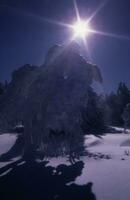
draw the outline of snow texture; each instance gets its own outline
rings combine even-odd
[[[1,134],[0,137],[0,155],[1,155],[9,151],[12,146],[14,145],[17,138],[17,136],[16,135],[7,133],[8,134]]]
[[[93,182],[93,191],[96,196],[97,200],[129,200],[130,198],[130,189],[129,191],[130,183],[130,150],[130,146],[127,145],[130,144],[130,134],[107,134],[100,139],[92,135],[86,136],[85,144],[86,144],[88,150],[98,156],[88,158],[90,157],[83,157],[82,160],[84,161],[85,165],[81,176],[76,179],[76,183],[80,185],[82,185],[89,182]],[[52,159],[50,164],[56,166],[60,163],[66,162],[64,158],[59,158],[59,160],[55,159]],[[98,157],[101,153],[101,155],[103,154],[110,155],[110,159],[106,159]]]
[[[80,185],[90,182],[93,182],[93,190],[98,200],[129,200],[130,194],[130,189],[129,191],[130,183],[130,146],[130,134],[108,134],[101,137],[103,138],[98,138],[92,135],[86,136],[85,139],[85,144],[88,150],[95,155],[105,154],[111,156],[110,160],[98,157],[82,157],[82,159],[85,164],[81,177],[80,175],[76,180],[76,183]],[[0,137],[0,155],[8,151],[14,144],[16,140],[16,135],[8,134],[2,134]],[[51,159],[49,165],[55,166],[55,167],[62,163],[69,164],[69,162],[67,162],[65,156],[64,158],[58,157],[60,158],[55,158]],[[4,163],[0,163],[0,167],[7,165],[9,162]]]
[[[1,155],[9,151],[13,145],[14,145],[17,138],[17,135],[8,133],[4,134],[1,134],[0,137],[0,155]],[[8,162],[0,162],[0,168],[5,166],[10,163],[15,161],[20,158],[14,158],[14,159]]]

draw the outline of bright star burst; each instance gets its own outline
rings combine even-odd
[[[75,37],[76,39],[76,37],[83,38],[83,39],[88,36],[91,30],[90,31],[90,27],[89,24],[84,21],[80,20],[78,21],[73,25],[73,29]]]
[[[76,0],[74,0],[74,6],[76,14],[76,19],[77,21],[73,24],[71,28],[73,29],[74,33],[73,39],[80,38],[84,40],[84,42],[86,38],[90,33],[91,31],[90,26],[90,22],[89,20],[85,20],[81,19],[79,11]]]
[[[71,30],[72,32],[72,34],[70,38],[65,42],[66,46],[70,44],[72,41],[77,40],[83,40],[83,42],[87,51],[89,57],[91,57],[90,54],[88,46],[88,36],[92,35],[93,34],[102,35],[100,36],[105,36],[117,39],[121,39],[130,41],[130,37],[129,37],[122,35],[118,35],[113,33],[103,32],[105,31],[96,30],[91,27],[91,22],[93,19],[107,3],[110,0],[104,0],[90,16],[86,19],[82,19],[82,16],[81,18],[80,14],[76,0],[73,0],[74,4],[75,11],[76,15],[76,21],[70,24],[59,21],[52,20],[46,19],[44,18],[45,21],[51,23],[56,24],[60,26],[63,26]]]
[[[130,37],[128,36],[121,35],[113,33],[103,32],[105,31],[96,30],[91,27],[91,22],[93,19],[107,3],[110,0],[103,0],[102,2],[96,9],[88,18],[89,19],[83,19],[80,17],[80,13],[78,8],[76,0],[73,0],[74,4],[74,6],[76,14],[76,18],[77,18],[75,23],[70,24],[59,21],[48,19],[32,13],[24,11],[15,7],[7,5],[6,7],[7,7],[13,11],[23,14],[27,16],[38,20],[42,22],[46,22],[66,27],[72,30],[73,32],[73,37],[72,37],[68,40],[69,42],[76,39],[80,37],[81,38],[85,41],[86,36],[93,34],[96,34],[104,36],[111,37],[117,39],[121,39],[130,41]]]

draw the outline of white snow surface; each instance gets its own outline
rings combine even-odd
[[[85,165],[82,175],[75,180],[79,184],[83,184],[87,182],[93,182],[93,190],[97,198],[97,200],[130,200],[130,134],[108,134],[104,136],[103,135],[102,139],[96,138],[93,136],[86,137],[86,143],[89,147],[88,148],[90,152],[107,154],[111,155],[111,159],[107,160],[108,159],[101,159],[97,160],[88,158],[83,158]]]
[[[14,145],[17,138],[17,135],[15,134],[5,133],[7,134],[0,134],[0,155],[1,155],[9,151],[12,146]],[[17,160],[17,158],[14,158],[14,159],[8,162],[0,162],[0,168],[6,166],[8,164]]]
[[[10,148],[14,145],[17,138],[18,137],[14,134],[11,134],[7,133],[5,134],[1,134],[0,137],[0,155],[1,155],[7,152],[7,150],[8,152]]]
[[[88,150],[95,155],[100,153],[103,154],[108,155],[111,157],[110,159],[89,157],[83,157],[81,158],[85,164],[84,168],[82,172],[82,175],[76,178],[75,182],[80,185],[85,184],[89,182],[93,182],[93,191],[96,196],[97,200],[130,200],[130,134],[125,134],[122,133],[118,134],[106,134],[100,138],[90,135],[85,137],[85,145]],[[8,134],[2,134],[0,137],[0,154],[7,152],[14,144],[16,140],[16,135]],[[66,160],[66,158],[62,158],[58,157],[60,158],[55,158],[51,159],[49,165],[56,166],[62,163],[69,164]],[[5,165],[8,163],[0,163],[0,167]]]
[[[92,135],[86,136],[85,139],[85,145],[88,150],[93,153],[98,155],[99,153],[103,154],[108,155],[112,158],[111,159],[97,158],[92,157],[94,158],[83,157],[82,159],[85,164],[83,171],[81,176],[76,178],[75,182],[80,185],[85,184],[89,182],[93,182],[93,192],[95,193],[97,200],[130,200],[130,134],[123,134],[119,133],[121,134],[107,134],[103,136],[101,137],[103,138],[98,138]],[[54,166],[57,166],[60,162],[60,164],[65,162],[65,159],[59,158],[58,162],[57,159],[52,159],[50,164]]]

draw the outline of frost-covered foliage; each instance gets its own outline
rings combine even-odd
[[[24,125],[24,133],[27,146],[31,144],[45,153],[49,155],[60,154],[74,154],[81,151],[83,148],[83,132],[81,126],[82,117],[81,112],[89,98],[88,91],[90,91],[90,86],[94,80],[102,82],[102,79],[99,68],[97,66],[87,62],[79,53],[79,47],[73,42],[70,46],[60,46],[56,45],[50,49],[46,57],[44,65],[38,68],[27,65],[14,72],[12,80],[4,97],[2,114],[0,118],[3,118],[0,128],[4,123],[4,127],[9,128],[16,125],[18,121],[22,121]]]
[[[47,60],[45,61],[45,65],[43,66],[43,70],[39,77],[34,81],[30,88],[28,97],[26,106],[27,105],[25,118],[25,134],[29,137],[29,133],[31,133],[29,141],[32,140],[32,142],[39,146],[42,140],[43,144],[43,151],[51,151],[50,154],[55,152],[54,149],[60,152],[65,153],[80,152],[83,146],[83,132],[81,126],[81,110],[84,106],[88,98],[88,89],[94,79],[103,82],[98,67],[91,64],[86,61],[83,57],[79,55],[78,49],[73,46],[67,48],[58,46],[51,49],[48,54],[47,59],[49,56],[49,61]],[[50,60],[50,51],[52,55],[57,55],[53,58],[53,62],[49,63]],[[54,48],[54,51],[59,51],[52,53]]]

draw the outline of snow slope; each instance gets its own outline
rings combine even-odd
[[[0,155],[1,155],[9,151],[12,146],[14,145],[17,138],[16,134],[11,134],[8,133],[4,134],[0,134]],[[6,162],[0,162],[0,168],[12,162],[13,161],[14,161],[17,159],[13,159],[12,161]]]
[[[111,155],[112,158],[118,160],[116,159],[126,158],[125,152],[130,150],[130,134],[108,134],[104,136],[103,135],[101,139],[91,135],[90,136],[86,136],[85,143],[86,147],[88,147],[89,151],[93,153],[101,153]]]
[[[14,144],[17,138],[18,137],[14,134],[10,134],[8,133],[6,134],[1,134],[0,137],[0,155],[3,155],[1,154],[8,152],[6,151],[10,151],[9,150]]]
[[[97,200],[130,200],[130,145],[130,134],[108,134],[104,136],[103,135],[101,139],[91,135],[85,137],[85,144],[88,150],[92,153],[93,153],[94,157],[88,158],[90,157],[83,157],[82,160],[84,161],[85,165],[81,176],[77,178],[75,182],[80,185],[85,184],[89,182],[93,182],[93,192],[95,193]],[[51,159],[51,165],[56,166],[60,163],[66,162],[65,161],[65,160],[60,158],[59,160],[55,159]],[[103,155],[101,154],[109,155],[111,159],[101,158],[97,156],[99,155]]]
[[[74,181],[78,184],[85,184],[89,182],[93,182],[93,192],[95,193],[97,200],[130,200],[130,134],[120,134],[108,134],[101,137],[103,138],[98,138],[94,136],[90,135],[85,137],[85,145],[89,152],[93,153],[94,156],[90,157],[82,157],[83,162],[84,160],[85,165],[81,176]],[[14,144],[16,140],[16,135],[4,134],[0,136],[0,154],[7,152]],[[62,163],[70,164],[66,162],[66,158],[54,158],[50,160],[49,166],[50,165],[56,166]],[[97,155],[109,155],[109,159],[106,159],[106,157],[101,157]],[[0,163],[0,167],[7,164],[8,163]]]
[[[89,147],[88,148],[90,152],[97,153],[102,153],[111,155],[111,159],[107,160],[108,159],[99,159],[97,160],[88,158],[83,158],[84,162],[85,160],[85,165],[82,176],[81,176],[75,181],[79,184],[82,184],[90,181],[94,183],[93,186],[93,190],[96,195],[97,199],[98,200],[129,200],[130,198],[130,153],[129,155],[130,149],[130,135],[120,134],[106,134],[108,135],[102,137],[102,139],[95,138],[94,136],[90,136],[86,138],[86,143]]]

